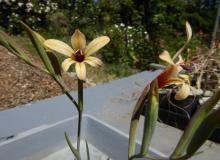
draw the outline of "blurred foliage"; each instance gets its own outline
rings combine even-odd
[[[111,43],[102,52],[102,58],[105,62],[118,65],[122,63],[133,68],[145,70],[148,63],[157,62],[159,53],[164,49],[168,49],[171,53],[175,53],[180,46],[184,43],[185,35],[184,25],[186,20],[190,22],[194,31],[194,36],[189,48],[193,49],[197,46],[204,42],[208,44],[212,30],[215,17],[217,0],[165,0],[167,1],[158,0],[73,0],[0,0],[0,26],[12,33],[20,33],[21,29],[16,23],[17,20],[22,20],[36,30],[40,30],[48,38],[60,38],[65,40],[64,36],[69,38],[77,27],[86,35],[88,41],[100,35],[108,35],[111,39]]]

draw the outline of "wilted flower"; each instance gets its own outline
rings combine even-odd
[[[44,45],[48,48],[52,50],[62,54],[69,57],[70,58],[65,59],[62,64],[62,67],[64,71],[68,71],[68,70],[72,64],[75,64],[75,70],[77,75],[80,80],[85,80],[86,76],[86,68],[85,63],[86,63],[94,67],[102,65],[102,61],[99,59],[95,57],[91,56],[93,54],[104,46],[110,41],[109,37],[105,36],[99,37],[90,42],[86,47],[86,39],[83,33],[81,33],[77,28],[71,38],[72,49],[69,45],[61,41],[53,39],[49,39],[44,42]]]

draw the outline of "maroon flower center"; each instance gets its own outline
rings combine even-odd
[[[72,55],[72,57],[75,61],[80,62],[84,61],[85,57],[85,56],[82,51],[83,50],[78,50],[75,52],[76,53]]]

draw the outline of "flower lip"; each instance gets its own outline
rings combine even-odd
[[[193,67],[190,66],[185,64],[180,64],[181,67],[185,70],[189,72],[193,72]]]
[[[82,51],[83,50],[77,50],[71,57],[72,59],[78,62],[83,62],[85,58],[85,56]]]

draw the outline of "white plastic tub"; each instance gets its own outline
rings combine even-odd
[[[64,138],[64,133],[65,131],[70,135],[73,142],[76,141],[77,127],[77,117],[73,117],[56,123],[52,125],[44,125],[39,127],[20,134],[11,139],[0,143],[0,160],[38,160],[42,159],[51,154],[66,147],[67,145]],[[82,124],[82,139],[85,139],[99,150],[114,160],[127,160],[128,140],[128,135],[113,127],[89,115],[83,115]],[[156,156],[164,156],[163,154],[151,148],[151,153]],[[141,147],[137,142],[137,150]]]

